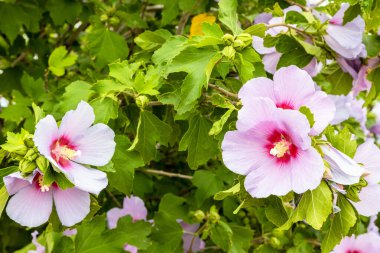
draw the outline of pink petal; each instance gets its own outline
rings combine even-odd
[[[64,116],[60,125],[59,130],[60,136],[65,136],[71,139],[75,139],[76,136],[82,133],[83,130],[85,130],[91,126],[95,119],[93,108],[87,103],[83,101],[81,101],[75,110],[71,110],[67,112]]]
[[[6,210],[7,213],[10,218],[23,226],[32,227],[39,226],[48,221],[50,215],[52,211],[53,200],[51,191],[46,192],[42,192],[35,187],[33,184],[22,189],[15,194],[9,201]]]
[[[241,108],[238,113],[238,120],[236,124],[239,131],[244,131],[248,130],[252,128],[257,124],[261,122],[266,120],[273,119],[273,116],[276,110],[276,107],[273,101],[268,98],[263,98],[253,98],[248,100],[244,100],[245,102]],[[238,92],[240,97],[247,96],[248,98],[249,94],[243,94],[242,92]]]
[[[70,162],[70,168],[66,169],[62,171],[68,178],[78,189],[98,195],[107,185],[108,181],[107,177],[105,173],[99,170],[94,169],[85,167],[74,162]]]
[[[380,211],[380,201],[378,201],[378,199],[380,195],[380,185],[376,184],[369,184],[369,185],[361,189],[359,196],[360,201],[358,202],[351,202],[360,214],[364,216],[368,216],[377,215]]]
[[[304,105],[310,109],[313,114],[315,123],[312,127],[310,134],[313,135],[319,135],[328,125],[333,119],[335,114],[335,105],[332,99],[325,93],[321,91],[317,91],[310,97],[306,100]]]
[[[341,6],[341,7],[334,15],[330,21],[330,23],[332,23],[338,25],[342,25],[343,23],[343,19],[345,12],[349,7],[350,5],[346,3],[343,3]]]
[[[83,133],[73,140],[77,147],[80,152],[80,155],[74,158],[73,161],[80,163],[92,165],[97,166],[102,166],[107,164],[111,159],[114,153],[116,144],[114,140],[115,135],[112,129],[106,125],[102,124],[97,124],[81,132]]]
[[[380,182],[380,149],[375,145],[373,140],[369,139],[368,140],[359,146],[354,157],[354,160],[359,163],[363,164],[365,169],[366,169],[366,173],[370,173],[364,178],[368,181],[367,182],[372,184],[376,184]]]
[[[369,67],[364,65],[359,70],[357,78],[354,80],[353,85],[352,91],[354,96],[355,96],[361,91],[369,91],[372,85],[372,83],[366,78],[369,70]]]
[[[126,251],[132,253],[136,253],[138,252],[138,248],[134,246],[127,244],[125,244],[124,249]]]
[[[313,77],[317,75],[320,71],[321,70],[323,65],[320,63],[318,63],[316,58],[314,56],[311,61],[304,67],[303,66],[303,70],[304,70],[309,73],[310,76]]]
[[[36,248],[36,250],[29,250],[28,253],[45,253],[45,247],[43,246],[37,241],[38,231],[34,231],[31,235],[32,235],[32,243]]]
[[[353,48],[346,48],[344,47],[335,40],[335,36],[333,37],[329,35],[325,35],[324,38],[326,42],[335,52],[344,57],[348,59],[353,59],[355,58],[362,52],[363,48],[362,44],[357,45],[357,47]]]
[[[252,45],[255,50],[260,54],[268,54],[273,53],[277,50],[273,47],[271,47],[269,48],[264,46],[264,39],[260,37],[256,36],[252,36]]]
[[[126,210],[119,208],[111,208],[107,213],[107,221],[108,227],[109,229],[113,229],[117,227],[117,223],[120,218],[125,216],[127,215]]]
[[[364,168],[358,165],[356,161],[346,155],[333,147],[329,145],[322,145],[321,148],[324,154],[324,158],[326,162],[330,165],[330,170],[332,177],[330,180],[335,182],[339,184],[348,185],[355,184],[359,182],[360,178],[364,171]]]
[[[276,72],[278,61],[279,63],[280,58],[282,55],[283,54],[279,53],[277,51],[269,54],[267,54],[262,58],[264,66],[265,71],[266,71],[269,73],[273,74]]]
[[[72,226],[77,223],[81,221],[86,217],[90,210],[90,197],[89,193],[75,188],[71,188],[62,190],[56,187],[53,191],[54,202],[57,212],[59,218],[63,226]]]
[[[4,184],[7,189],[8,194],[11,195],[12,195],[19,191],[23,188],[30,185],[32,182],[34,175],[35,174],[33,174],[27,178],[23,178],[20,173],[21,172],[15,172],[3,178]]]
[[[267,78],[263,77],[259,77],[250,80],[246,83],[243,85],[238,94],[238,95],[241,100],[243,104],[248,104],[251,99],[255,97],[265,97],[269,98],[273,101],[275,100],[274,89],[274,85],[273,81]]]
[[[205,242],[199,238],[199,236],[192,235],[191,233],[195,233],[199,228],[201,224],[190,224],[183,222],[179,222],[182,227],[184,232],[182,237],[183,243],[183,248],[184,252],[197,252],[202,251],[205,247]],[[190,248],[191,245],[191,250]]]
[[[52,143],[58,136],[58,128],[55,119],[50,115],[49,115],[44,118],[40,120],[36,126],[36,131],[35,131],[33,140],[38,149],[40,153],[46,157],[50,157],[51,156],[50,151],[51,153],[50,147]]]
[[[261,23],[265,23],[265,24],[269,22],[269,21],[272,17],[272,14],[270,13],[264,13],[266,12],[258,14],[255,18],[254,21],[255,24]]]
[[[138,220],[146,220],[147,214],[147,209],[146,209],[144,201],[140,198],[132,195],[131,197],[126,196],[124,199],[123,204],[123,208],[126,212],[126,214],[131,216],[135,221]]]
[[[297,109],[303,105],[306,99],[315,92],[315,88],[313,80],[307,72],[295,66],[290,66],[288,67],[284,67],[280,69],[274,74],[273,79],[275,84],[276,104],[281,103],[285,103],[293,106],[294,109]]]
[[[272,133],[272,130],[276,127],[272,123],[268,123],[258,128],[245,132],[233,131],[227,132],[222,143],[222,155],[224,164],[232,171],[238,174],[245,175],[251,172],[251,170],[260,166],[264,163],[270,158],[268,152],[265,148],[265,139],[267,135]]]

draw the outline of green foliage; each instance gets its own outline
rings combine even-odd
[[[65,49],[66,48],[62,46],[55,49],[50,56],[48,62],[50,71],[57,76],[63,76],[65,72],[65,68],[71,66],[76,63],[75,62],[77,58],[77,55],[71,51],[68,55],[68,51]]]

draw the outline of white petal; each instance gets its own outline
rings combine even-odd
[[[53,205],[52,195],[51,191],[46,192],[42,192],[33,185],[31,185],[22,189],[13,196],[9,201],[7,206],[6,211],[8,215],[11,219],[24,226],[30,227],[34,227],[39,226],[48,221],[50,215],[52,211],[52,203]]]
[[[359,146],[354,157],[354,160],[359,163],[363,164],[365,169],[367,173],[370,173],[365,178],[369,183],[376,184],[380,182],[380,149],[374,144],[373,140],[368,139],[368,140]]]
[[[73,139],[84,130],[90,127],[92,123],[93,123],[95,119],[95,115],[92,107],[88,103],[81,101],[75,110],[68,111],[63,118],[61,123],[59,129],[60,136],[65,136]]]
[[[30,185],[32,182],[34,175],[35,174],[33,174],[27,178],[23,178],[20,173],[21,172],[15,172],[3,178],[4,184],[7,189],[7,193],[8,191],[9,195],[13,195],[14,194],[23,188]]]
[[[59,134],[58,133],[58,129],[57,124],[55,120],[52,115],[49,115],[44,118],[40,120],[36,126],[36,131],[35,131],[33,140],[38,149],[40,153],[46,157],[50,157],[51,153],[50,147],[53,141],[57,139]]]
[[[369,184],[369,185],[361,189],[361,193],[360,191],[359,196],[360,201],[358,202],[351,202],[355,207],[359,213],[360,214],[365,216],[369,216],[376,215],[380,212],[380,201],[378,201],[380,194],[380,185],[376,184]]]
[[[57,212],[59,218],[61,222],[64,226],[72,226],[77,223],[81,221],[86,217],[90,210],[90,197],[89,193],[75,188],[71,188],[63,190],[58,188],[54,188],[53,192],[54,202]]]
[[[108,181],[106,174],[102,171],[90,168],[87,168],[72,161],[70,168],[61,171],[68,177],[68,178],[78,189],[98,195],[102,189],[103,190],[107,185]]]
[[[80,163],[92,165],[97,166],[102,166],[108,163],[111,159],[114,153],[116,144],[114,140],[115,135],[112,129],[106,125],[102,124],[97,124],[82,132],[82,134],[77,136],[73,141],[77,146],[77,147],[80,152],[78,156],[73,159],[73,161]]]

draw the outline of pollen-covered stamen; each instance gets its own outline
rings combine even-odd
[[[270,154],[279,158],[283,157],[285,154],[289,152],[290,146],[292,144],[285,139],[282,139],[282,140],[276,143],[275,143],[274,147],[270,150]]]
[[[80,150],[77,150],[76,146],[71,143],[66,137],[62,136],[62,137],[56,140],[54,140],[51,146],[51,155],[54,160],[63,167],[65,167],[70,163],[68,162],[72,160],[80,155]]]
[[[51,189],[50,188],[48,185],[44,185],[43,181],[43,177],[42,175],[38,175],[37,184],[38,184],[38,188],[39,188],[41,192],[47,192]]]

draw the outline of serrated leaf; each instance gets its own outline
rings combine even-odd
[[[182,138],[179,144],[179,151],[188,151],[187,161],[190,168],[195,169],[206,162],[218,153],[218,147],[217,143],[214,138],[210,137],[208,134],[212,126],[209,120],[201,116],[195,116],[190,119],[189,126],[187,131]]]
[[[218,192],[214,195],[214,199],[217,200],[222,200],[229,196],[232,196],[240,192],[240,183],[237,183],[237,184],[233,186],[229,189],[222,191]]]
[[[87,101],[91,96],[94,92],[91,89],[92,86],[88,83],[83,81],[75,81],[65,87],[65,92],[62,96],[61,100],[58,106],[61,112],[66,112],[70,110],[75,109],[78,104],[81,100]]]
[[[329,187],[323,180],[320,185],[315,189],[311,191],[310,190],[304,193],[298,206],[290,216],[289,220],[278,229],[282,230],[286,230],[290,228],[292,224],[298,221],[304,220],[311,226],[315,229],[319,230],[329,215],[331,214],[333,205],[332,204],[332,193]]]
[[[72,52],[68,53],[68,52],[64,46],[59,46],[61,47],[56,48],[51,54],[48,61],[49,67],[49,69],[54,75],[59,76],[63,76],[66,68],[73,65],[76,61],[78,56],[74,53]]]
[[[95,115],[95,123],[102,123],[106,124],[108,123],[110,119],[116,119],[118,116],[118,109],[119,105],[118,101],[114,98],[108,97],[98,97],[90,102],[90,105],[93,107]]]
[[[263,38],[265,37],[265,33],[267,29],[267,26],[263,23],[258,23],[260,24],[255,24],[245,29],[244,32],[251,34],[253,36],[257,36]]]
[[[223,221],[219,221],[219,222],[213,225],[210,232],[210,237],[213,242],[222,249],[226,252],[228,252],[232,245],[232,240],[233,232],[229,225]]]
[[[164,195],[160,202],[159,207],[159,211],[165,212],[166,213],[170,215],[174,218],[177,219],[182,218],[182,219],[187,216],[187,212],[186,209],[183,204],[186,202],[186,199],[181,197],[176,196],[170,193]]]
[[[223,183],[221,179],[214,173],[210,171],[204,170],[195,171],[192,181],[194,185],[198,188],[196,192],[195,196],[198,206],[201,206],[202,202],[216,193],[223,189]]]
[[[237,4],[237,0],[222,0],[220,1],[219,2],[219,20],[225,25],[232,31],[234,35],[239,35],[242,31],[242,30],[239,25],[238,21]]]
[[[162,121],[149,111],[141,111],[139,120],[136,137],[132,145],[128,150],[137,150],[141,155],[146,163],[155,158],[157,151],[156,145],[159,141],[159,143],[165,145],[168,143],[172,130],[171,126],[167,124]]]
[[[338,193],[337,206],[341,209],[338,213],[334,215],[331,225],[328,232],[326,236],[322,241],[321,249],[323,253],[327,253],[331,251],[348,233],[351,227],[355,225],[357,217],[356,216],[355,210],[346,198],[342,194]]]
[[[62,25],[66,21],[70,23],[74,23],[78,17],[82,10],[82,5],[79,1],[73,0],[48,0],[46,3],[46,9],[50,11],[49,12],[50,15],[53,20],[54,24],[58,25]]]
[[[357,147],[357,143],[355,139],[352,138],[352,133],[350,132],[348,127],[346,125],[342,130],[337,133],[336,134],[334,128],[330,126],[326,129],[325,134],[327,138],[327,139],[334,147],[350,157],[353,158],[356,152]]]

